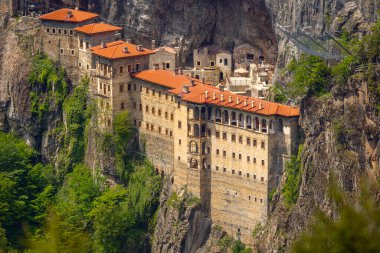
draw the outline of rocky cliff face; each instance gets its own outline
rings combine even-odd
[[[264,0],[238,0],[234,1],[222,0],[215,1],[193,0],[161,0],[157,1],[147,0],[132,0],[110,1],[112,0],[101,1],[95,0],[94,10],[100,13],[105,19],[115,23],[124,25],[124,29],[126,34],[145,42],[149,45],[150,40],[154,39],[161,44],[166,44],[179,45],[183,46],[187,55],[193,52],[189,49],[200,47],[201,45],[214,43],[232,50],[235,46],[247,43],[251,44],[264,53],[273,56],[276,52],[277,48],[276,37],[272,28],[271,18],[265,4]]]

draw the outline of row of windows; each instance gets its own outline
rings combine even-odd
[[[73,49],[69,49],[69,51],[71,55],[75,55],[75,50]],[[65,51],[62,47],[60,50],[60,54],[64,54],[65,52]]]
[[[63,35],[68,35],[72,36],[74,33],[75,32],[71,29],[68,29],[54,28],[47,27],[46,30],[47,33]]]
[[[78,64],[79,69],[80,68],[82,68],[82,64],[80,61]],[[89,70],[90,68],[90,67],[87,63],[86,69]]]
[[[240,144],[244,144],[244,140],[245,138],[245,143],[247,146],[251,146],[251,143],[253,147],[257,147],[257,140],[252,138],[252,142],[250,137],[248,137],[244,138],[241,134],[240,136],[239,134],[238,139],[236,134],[231,134],[230,142],[237,142],[237,140]],[[227,132],[222,132],[222,138],[222,139],[226,141],[228,140],[228,136]],[[221,138],[221,132],[219,131],[215,131],[215,136],[218,140],[219,139]],[[261,149],[265,149],[265,141],[261,141]],[[211,130],[209,129],[207,129],[208,136],[211,136]]]
[[[149,107],[149,105],[145,105],[145,112],[149,114],[150,113],[154,115],[156,115],[156,108],[154,107]],[[158,108],[157,111],[157,116],[162,116],[162,110]],[[169,112],[167,111],[164,112],[165,119],[169,119]],[[174,114],[172,113],[170,113],[170,120],[173,121],[174,119]],[[139,106],[139,110],[141,111],[143,110],[143,106],[140,102]],[[137,103],[135,102],[133,102],[133,105],[134,109],[137,109]]]
[[[159,126],[155,126],[154,124],[147,122],[145,124],[145,129],[148,130],[152,131],[156,131],[161,134],[162,133],[166,135],[166,136],[173,137],[173,131],[167,128],[164,129],[163,127]],[[138,126],[139,128],[143,127],[142,125],[142,121],[140,120],[135,119],[134,121],[134,125],[137,127]]]
[[[231,153],[231,158],[234,159],[242,160],[243,159],[243,155],[242,154],[238,154],[238,155],[234,152]],[[227,153],[224,149],[222,152],[222,156],[225,157],[227,157]],[[251,162],[251,158],[248,154],[246,157],[246,161],[249,162]],[[219,149],[216,149],[216,155],[219,156],[221,155],[221,153]],[[253,157],[252,161],[255,165],[257,162],[257,161],[256,157]],[[263,166],[265,165],[265,161],[263,160],[261,160],[261,165]],[[208,153],[211,153],[209,148],[207,148]]]
[[[145,94],[155,96],[157,95],[159,98],[162,98],[163,94],[164,93],[160,91],[156,92],[156,91],[157,90],[146,87],[144,89],[143,85],[139,85],[139,92],[143,92],[143,90],[145,90]],[[133,87],[133,91],[137,91],[137,84],[133,84],[128,83],[127,86],[127,90],[131,92]],[[173,103],[174,99],[174,96],[164,92],[165,99],[168,100],[169,100],[169,96],[170,98]],[[119,87],[119,91],[120,93],[124,92],[124,84],[120,84]]]
[[[106,92],[110,93],[111,91],[111,85],[109,84],[103,83],[99,83],[99,91],[105,95],[108,93]]]
[[[220,172],[218,171],[223,171],[223,173],[228,173],[226,172],[231,171],[231,174],[236,175],[242,176],[246,176],[248,178],[252,178],[254,180],[260,180],[260,182],[264,182],[265,180],[265,178],[263,177],[258,178],[256,174],[244,173],[241,171],[237,171],[234,169],[229,170],[226,168],[225,167],[221,168],[219,166],[215,166],[215,171]],[[208,169],[211,169],[210,165],[207,165]]]

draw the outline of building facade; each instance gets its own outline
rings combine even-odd
[[[78,62],[79,55],[79,51],[77,37],[75,32],[75,28],[92,23],[97,19],[98,14],[72,9],[62,9],[40,16],[42,23],[43,29],[37,46],[41,52],[47,53],[48,57],[55,61],[63,67],[65,68],[70,79],[74,80],[78,80],[79,70],[76,63]]]
[[[299,109],[248,97],[236,95],[228,91],[221,90],[195,79],[162,70],[148,70],[134,74],[131,81],[133,88],[128,96],[130,102],[128,106],[135,124],[144,140],[145,151],[157,170],[171,176],[175,188],[187,187],[190,192],[199,197],[213,222],[219,224],[232,235],[240,234],[243,242],[250,243],[252,239],[251,235],[255,225],[266,221],[269,207],[269,194],[279,183],[283,170],[284,161],[288,159],[296,146],[297,122]]]
[[[156,47],[153,51],[156,53],[150,55],[150,69],[159,69],[168,70],[173,72],[176,70],[175,69],[179,68],[180,56],[180,49],[179,47],[173,48],[165,46],[157,48]]]

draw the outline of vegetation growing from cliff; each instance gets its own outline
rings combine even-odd
[[[315,253],[334,252],[338,253],[355,252],[379,252],[380,246],[380,229],[380,205],[379,200],[374,196],[378,196],[380,189],[379,181],[373,182],[367,179],[362,181],[360,189],[360,193],[358,193],[351,199],[346,196],[343,191],[335,186],[330,187],[330,195],[339,214],[337,219],[332,219],[321,211],[319,213],[316,220],[309,231],[299,238],[292,248],[292,253]]]
[[[29,74],[28,80],[31,87],[30,97],[31,99],[31,113],[41,122],[46,114],[50,110],[57,107],[59,108],[62,104],[64,100],[68,93],[68,85],[66,81],[66,74],[63,68],[58,68],[52,60],[48,58],[44,55],[39,54],[33,57],[31,70]]]
[[[303,149],[303,145],[300,145],[298,150],[298,154],[296,155],[292,155],[290,161],[287,161],[285,169],[285,182],[282,189],[282,192],[284,199],[285,204],[289,206],[293,205],[297,200],[299,195],[299,190],[301,181],[302,171],[301,157]]]
[[[127,187],[117,186],[111,188],[106,185],[103,177],[92,174],[89,169],[80,164],[76,165],[73,170],[65,176],[62,186],[51,166],[39,164],[35,151],[30,148],[21,140],[10,134],[0,133],[0,250],[22,249],[29,248],[31,252],[136,252],[140,251],[146,236],[154,225],[154,215],[158,206],[161,181],[160,175],[155,175],[153,168],[147,161],[136,161],[130,163],[132,167]]]

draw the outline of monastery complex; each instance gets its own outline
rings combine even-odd
[[[265,222],[268,214],[270,192],[279,185],[283,172],[284,164],[296,147],[299,109],[261,99],[265,95],[259,89],[246,80],[243,89],[232,77],[247,78],[257,80],[264,86],[268,86],[269,77],[273,74],[274,67],[262,59],[255,62],[255,56],[244,47],[246,57],[239,59],[238,72],[233,71],[233,57],[231,53],[214,46],[210,46],[194,50],[194,68],[179,68],[181,60],[181,48],[161,47],[157,48],[153,40],[151,50],[134,44],[129,40],[121,40],[121,27],[96,22],[99,15],[73,9],[61,9],[56,11],[40,16],[43,28],[35,44],[38,52],[43,52],[66,69],[70,78],[77,80],[85,76],[90,77],[90,92],[98,107],[98,125],[101,131],[111,131],[114,117],[122,111],[129,111],[132,123],[138,130],[141,149],[156,168],[157,173],[162,173],[169,176],[175,190],[185,186],[193,194],[200,198],[206,212],[214,223],[218,224],[233,236],[240,235],[243,242],[250,243],[252,239],[252,232],[257,224]]]

